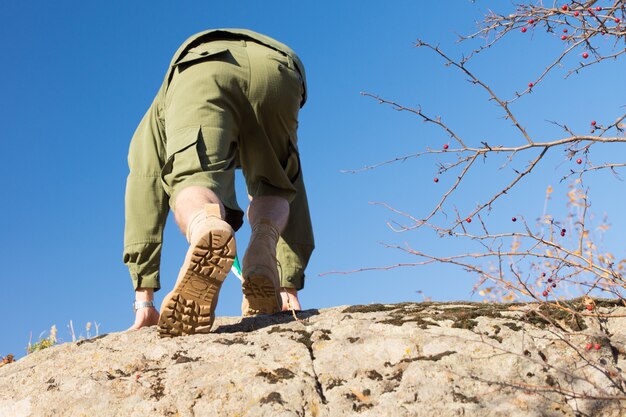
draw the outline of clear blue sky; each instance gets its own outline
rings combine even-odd
[[[4,318],[0,339],[0,355],[11,353],[22,356],[31,332],[34,342],[55,323],[61,339],[70,340],[66,325],[72,320],[79,334],[87,321],[100,323],[100,333],[121,331],[133,323],[131,281],[121,260],[124,216],[123,199],[127,172],[126,157],[130,137],[157,90],[173,52],[191,34],[208,28],[231,27],[249,28],[281,40],[299,53],[307,68],[310,99],[301,114],[299,139],[318,245],[310,265],[306,287],[300,296],[305,309],[350,304],[423,300],[418,290],[435,300],[481,299],[470,294],[476,279],[461,270],[438,266],[320,277],[319,273],[412,261],[410,257],[379,245],[408,243],[418,249],[443,254],[462,253],[464,244],[426,232],[395,234],[384,225],[391,213],[367,202],[382,201],[420,217],[429,211],[451,178],[433,184],[438,158],[414,160],[355,175],[338,172],[433,147],[439,147],[449,139],[409,114],[397,112],[359,94],[365,90],[410,106],[421,105],[430,115],[441,115],[473,145],[485,139],[491,144],[520,144],[520,139],[487,97],[431,53],[412,47],[417,37],[437,43],[458,58],[467,46],[456,44],[456,33],[470,33],[486,9],[508,12],[508,2],[451,0],[432,2],[326,1],[304,2],[113,1],[103,2],[5,0],[0,4],[0,36],[2,48],[0,134],[3,159],[0,170],[3,186],[0,222],[0,316]],[[565,82],[563,69],[552,74],[546,84],[514,107],[535,138],[552,139],[563,135],[545,120],[560,120],[581,133],[587,133],[590,119],[608,123],[625,111],[624,60],[591,69]],[[471,64],[471,68],[506,98],[523,89],[563,47],[556,35],[529,32],[512,38]],[[542,214],[545,187],[555,185],[571,163],[556,151],[548,163],[492,211],[489,221],[496,227],[509,227],[511,214],[534,219]],[[589,176],[595,215],[609,214],[613,226],[605,243],[623,257],[624,183],[605,173]],[[497,171],[498,161],[489,161],[469,179],[454,201],[462,212],[467,211],[511,174],[510,170]],[[162,263],[162,291],[157,294],[157,303],[173,284],[187,243],[169,219]],[[217,315],[240,315],[241,294],[238,280],[231,275],[224,284]],[[596,161],[623,162],[624,146],[595,150]],[[249,230],[246,225],[237,236],[240,249],[247,244]],[[557,216],[565,213],[563,204],[550,207]],[[557,188],[554,196],[563,196],[564,188]]]

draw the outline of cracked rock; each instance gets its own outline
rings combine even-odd
[[[434,303],[430,302],[340,307],[299,312],[297,322],[290,313],[246,318],[217,318],[212,334],[160,339],[154,327],[132,332],[112,333],[98,338],[55,346],[35,353],[0,368],[0,417],[51,416],[296,416],[304,417],[381,416],[618,416],[624,415],[624,376],[626,328],[624,317],[596,318],[566,314],[530,304]],[[608,302],[598,302],[604,313],[626,316],[626,308]],[[586,343],[601,344],[601,349],[585,350]],[[576,312],[576,303],[566,306]]]

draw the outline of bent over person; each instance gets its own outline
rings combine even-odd
[[[297,144],[298,111],[306,101],[305,71],[301,61],[289,47],[271,38],[248,30],[220,29],[202,32],[192,36],[176,51],[159,92],[132,137],[128,159],[130,170],[126,186],[125,207],[124,262],[128,267],[136,293],[134,329],[157,324],[160,336],[173,336],[209,332],[214,321],[220,288],[232,266],[236,253],[235,232],[243,224],[243,213],[235,200],[235,168],[243,169],[250,201],[247,215],[252,231],[249,245],[242,260],[243,292],[242,315],[270,314],[291,308],[300,309],[297,293],[304,286],[304,271],[314,246],[309,212]],[[153,304],[153,292],[160,289],[159,269],[164,225],[171,206],[177,223],[190,245],[174,286],[162,301],[160,316]]]

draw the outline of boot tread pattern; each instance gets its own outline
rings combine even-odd
[[[215,310],[221,286],[229,272],[235,257],[236,252],[234,236],[227,231],[211,231],[194,246],[186,268],[185,275],[168,296],[163,304],[158,326],[159,336],[166,337],[204,333],[209,333],[215,318]]]
[[[277,299],[276,289],[273,284],[271,279],[264,276],[251,276],[243,283],[242,288],[243,293],[248,302],[248,311],[243,312],[244,316],[259,314],[273,314],[280,311],[280,306]]]

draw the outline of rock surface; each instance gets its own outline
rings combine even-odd
[[[0,417],[44,416],[422,416],[624,416],[624,373],[626,330],[626,317],[580,317],[561,309],[549,309],[531,304],[483,304],[459,302],[353,306],[299,312],[297,321],[289,314],[248,318],[217,318],[212,334],[165,339],[158,338],[155,328],[113,334],[52,347],[0,368]],[[626,309],[613,302],[598,302],[594,312],[626,316]],[[564,307],[581,313],[585,309],[574,301]]]

